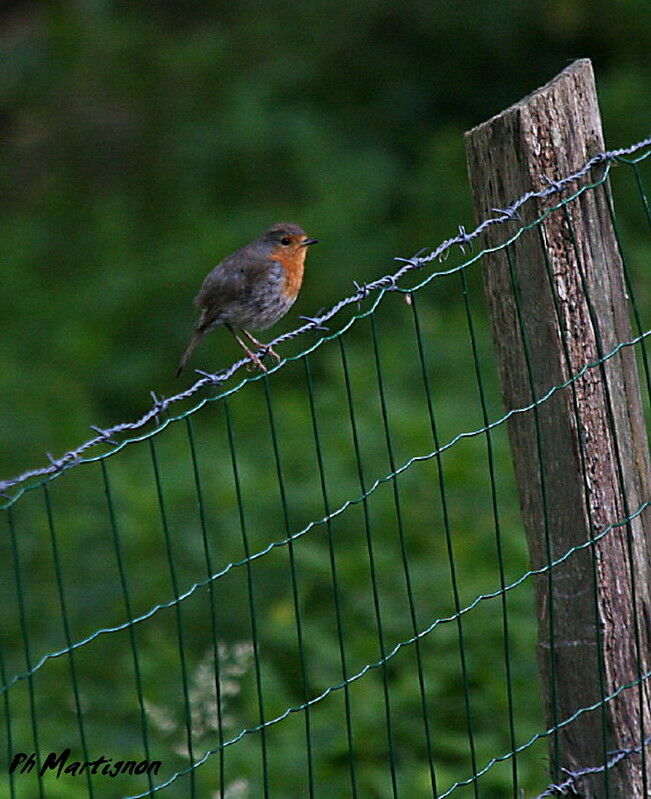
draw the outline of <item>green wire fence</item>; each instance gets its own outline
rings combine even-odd
[[[500,219],[516,300],[519,270],[513,244],[550,214],[566,214],[585,192],[612,192],[623,213],[620,225],[634,335],[522,406],[503,412],[479,274],[488,250],[469,251],[473,236],[464,232],[434,253],[462,260],[436,272],[434,257],[417,255],[398,276],[365,288],[329,318],[327,331],[322,318],[286,346],[287,357],[266,375],[205,374],[179,410],[162,399],[142,426],[102,431],[89,449],[5,485],[2,506],[2,725],[7,767],[0,774],[0,794],[10,797],[387,797],[507,797],[564,795],[587,773],[607,773],[625,758],[639,758],[647,780],[646,747],[651,730],[642,730],[626,751],[612,751],[603,715],[602,762],[581,763],[564,772],[558,740],[563,731],[648,681],[648,671],[610,691],[600,670],[599,701],[567,716],[544,720],[538,686],[534,584],[583,554],[595,560],[595,544],[643,514],[651,500],[604,525],[595,536],[530,569],[506,433],[508,421],[518,415],[534,415],[559,392],[571,392],[586,374],[602,379],[615,355],[631,347],[639,357],[649,403],[647,275],[641,272],[651,252],[649,196],[646,186],[651,140],[602,158],[600,176],[585,170],[546,190],[555,202],[531,224],[520,223],[516,212]],[[550,607],[548,634],[553,648],[555,616]]]

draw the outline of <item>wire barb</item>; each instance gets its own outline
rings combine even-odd
[[[503,216],[511,220],[522,222],[522,218],[518,211],[517,206],[513,205],[505,208],[499,208],[495,207],[490,209],[490,210]]]
[[[317,330],[328,332],[329,328],[322,323],[318,316],[321,311],[320,311],[313,317],[302,315],[298,317],[298,318],[307,322],[310,323],[312,329]]]
[[[203,378],[211,382],[219,382],[219,373],[214,374],[197,368],[193,371],[198,374]]]
[[[63,467],[62,466],[61,462],[54,458],[54,456],[49,452],[45,452],[46,456],[50,462],[50,464],[58,470],[59,470]]]
[[[543,182],[547,184],[548,188],[552,189],[557,193],[563,191],[563,185],[558,181],[549,177],[545,174],[541,174],[540,178]]]
[[[472,248],[472,241],[473,235],[467,233],[464,226],[460,225],[458,229],[458,233],[457,240],[462,253],[465,255],[466,253],[466,245],[470,251]]]
[[[118,446],[118,442],[113,438],[111,436],[111,432],[104,430],[98,426],[94,425],[90,425],[90,429],[98,433],[103,440],[110,444],[114,446]]]
[[[161,424],[161,412],[167,409],[167,401],[163,398],[159,398],[156,393],[152,390],[150,393],[154,404],[152,410],[156,423],[159,427]]]
[[[365,299],[369,294],[371,290],[370,286],[367,284],[361,284],[354,280],[353,283],[355,287],[357,294],[360,299]]]

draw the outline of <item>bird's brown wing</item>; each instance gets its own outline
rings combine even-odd
[[[267,256],[252,250],[248,247],[244,247],[226,258],[207,275],[194,302],[203,311],[197,325],[197,329],[206,330],[215,324],[219,324],[226,310],[246,298],[257,284],[265,279],[270,272],[278,268],[278,264]]]
[[[227,257],[207,275],[195,299],[195,303],[201,310],[201,315],[196,324],[193,336],[181,359],[176,373],[178,377],[187,363],[196,345],[214,326],[227,323],[234,309],[249,297],[258,283],[268,279],[270,275],[279,269],[279,264],[268,256],[260,254],[258,249],[247,246]]]

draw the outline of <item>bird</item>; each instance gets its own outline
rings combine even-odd
[[[181,374],[198,342],[208,333],[218,326],[223,326],[230,331],[251,362],[251,367],[267,371],[260,358],[237,333],[238,329],[265,356],[268,352],[279,361],[280,357],[269,345],[260,343],[247,329],[263,330],[271,326],[287,312],[295,301],[302,284],[307,248],[319,241],[309,237],[298,224],[281,222],[271,226],[260,237],[226,257],[207,275],[195,299],[200,312],[192,337],[178,365],[176,376]]]

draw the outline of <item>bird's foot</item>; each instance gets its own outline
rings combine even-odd
[[[282,359],[273,349],[270,344],[265,344],[259,341],[246,330],[243,329],[242,331],[255,346],[258,347],[261,352],[262,357],[270,353],[279,363]]]
[[[263,356],[267,354],[267,353],[273,356],[276,360],[276,362],[280,362],[282,359],[280,355],[268,344],[261,346],[264,351]]]
[[[254,371],[258,369],[265,373],[268,371],[258,356],[253,352],[245,348],[245,352],[250,361],[250,362],[246,367],[248,371]]]

